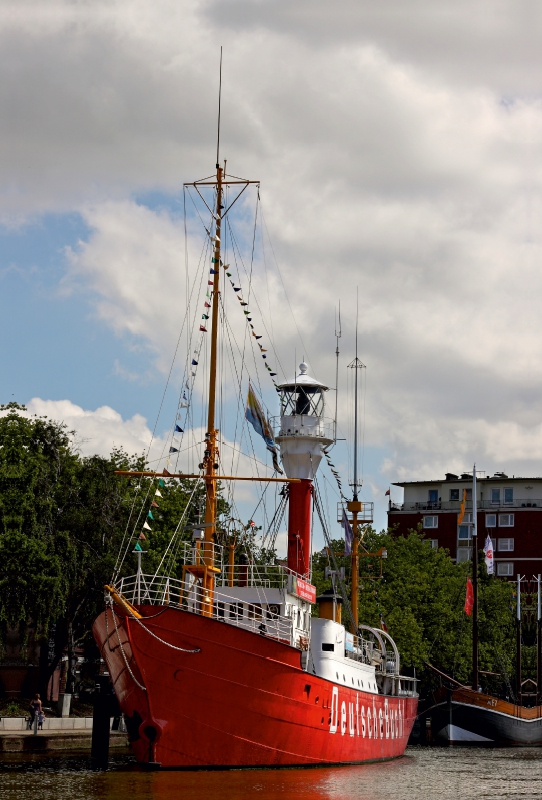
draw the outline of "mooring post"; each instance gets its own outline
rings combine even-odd
[[[93,721],[91,751],[91,764],[94,769],[108,769],[110,731],[110,681],[108,676],[96,676],[93,710]]]

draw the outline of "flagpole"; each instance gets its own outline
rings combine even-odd
[[[537,659],[537,705],[540,705],[542,696],[542,643],[541,639],[542,621],[542,607],[541,582],[542,576],[538,573],[537,580]]]
[[[521,575],[517,573],[517,593],[516,616],[516,689],[517,701],[520,706],[522,705],[522,680],[521,657]]]
[[[542,596],[540,592],[541,587],[540,584],[542,576],[538,575],[536,580],[538,591],[538,598],[536,618],[536,705],[539,706],[542,696],[541,688],[542,680],[542,643],[540,640],[540,631],[542,624]]]
[[[477,532],[477,507],[476,484],[476,466],[474,463],[473,472],[472,499],[472,560],[473,582],[473,627],[472,650],[472,684],[474,692],[479,690],[479,675],[478,664],[479,660],[478,631],[478,555]]]

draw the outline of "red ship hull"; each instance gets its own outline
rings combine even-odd
[[[110,609],[95,620],[93,632],[107,664],[120,706],[128,721],[131,743],[138,762],[159,762],[164,768],[213,768],[307,766],[356,763],[392,759],[404,753],[417,710],[417,697],[389,697],[351,689],[303,671],[300,651],[291,646],[220,621],[165,606],[139,606],[144,625],[116,610],[116,626]],[[199,652],[182,652],[175,647]]]

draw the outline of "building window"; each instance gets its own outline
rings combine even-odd
[[[496,515],[494,514],[486,514],[485,519],[485,524],[486,528],[495,527],[496,527]]]
[[[423,519],[423,527],[424,529],[433,528],[437,528],[438,526],[438,516],[424,516]]]
[[[459,489],[450,489],[450,501],[459,501]]]
[[[504,488],[503,491],[503,504],[508,505],[514,504],[513,503],[513,488]]]
[[[510,552],[514,550],[514,538],[498,538],[498,551],[506,551]]]
[[[500,576],[513,576],[514,572],[514,564],[511,562],[501,562],[497,564],[497,574]]]
[[[458,525],[458,538],[461,542],[461,540],[471,540],[471,525]]]
[[[499,514],[499,527],[514,527],[514,514]]]
[[[431,548],[437,550],[438,548],[438,539],[431,539],[430,542]]]
[[[457,563],[469,561],[471,558],[471,552],[472,548],[463,546],[457,548],[457,555],[456,559]]]
[[[468,501],[472,501],[472,489],[466,489],[467,495],[466,500]]]
[[[491,491],[491,504],[498,505],[500,504],[501,490],[499,489],[492,488]]]
[[[438,490],[434,490],[432,489],[428,491],[428,499],[430,503],[437,503],[438,501]]]

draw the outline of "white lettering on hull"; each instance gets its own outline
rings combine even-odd
[[[405,699],[400,699],[395,707],[390,707],[390,702],[388,698],[383,698],[384,705],[377,709],[375,697],[370,705],[360,704],[359,695],[356,694],[355,706],[352,700],[339,701],[339,687],[334,686],[332,690],[329,733],[334,734],[340,729],[341,735],[345,735],[347,731],[350,737],[358,736],[377,739],[402,739],[404,731]]]

